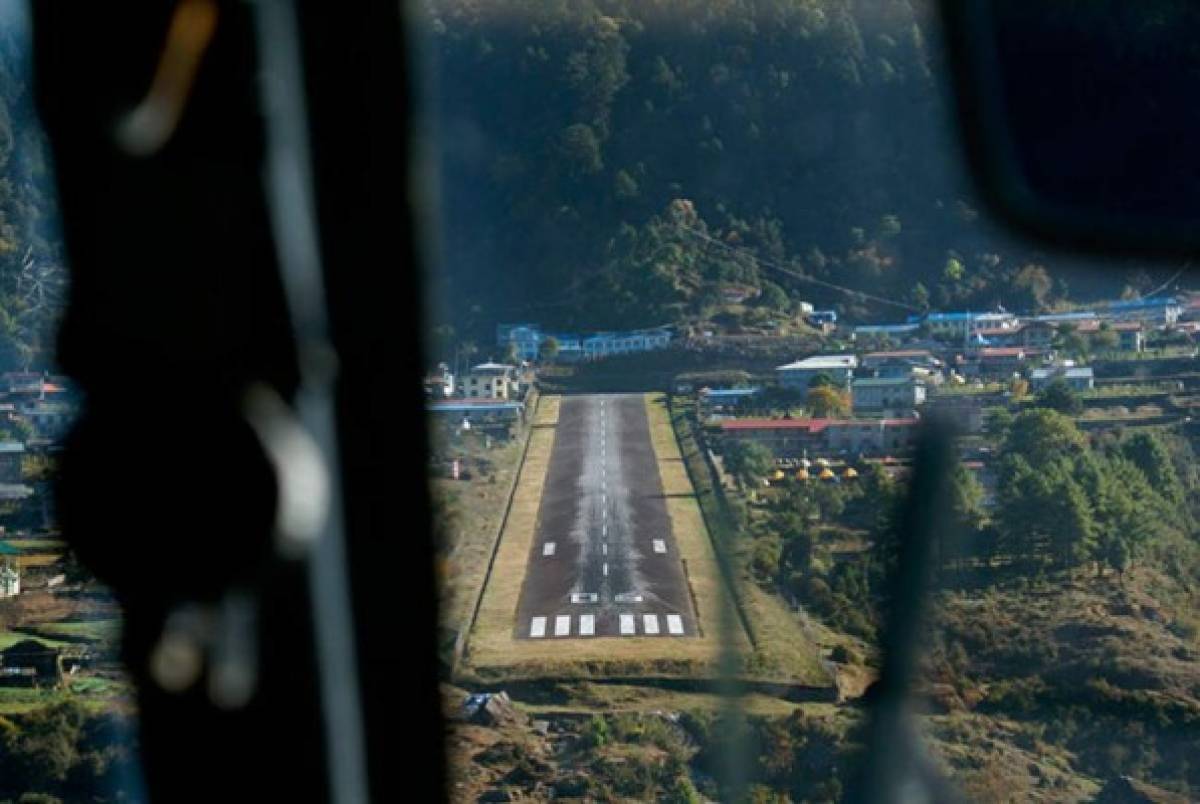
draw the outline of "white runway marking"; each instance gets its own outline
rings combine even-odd
[[[656,553],[666,553],[667,549],[664,540],[660,539],[654,539],[653,542],[653,548]]]
[[[602,514],[603,518],[607,519],[607,516],[608,512],[606,508],[602,510]]]
[[[608,566],[607,562],[605,562],[602,568],[604,577],[608,575]]]
[[[573,604],[588,603],[594,603],[598,602],[599,597],[597,593],[576,592],[571,594],[570,600]]]
[[[590,614],[586,614],[580,616],[580,628],[579,632],[580,636],[590,636],[594,635],[594,628],[595,616]]]
[[[666,614],[668,632],[673,635],[683,635],[684,633],[682,618],[679,614]]]
[[[659,635],[659,625],[657,615],[651,614],[645,614],[643,617],[644,633],[647,635]]]
[[[607,555],[608,551],[608,547],[607,543],[603,543],[605,544],[602,544],[602,553],[603,555]]]
[[[606,538],[608,534],[608,528],[607,524],[606,524],[602,526],[602,536]]]
[[[571,618],[569,615],[556,616],[555,625],[555,636],[569,636],[570,632]]]
[[[621,635],[631,635],[636,634],[634,614],[621,614],[619,630]]]
[[[540,638],[545,636],[546,624],[546,617],[533,617],[531,621],[530,633],[530,637],[535,638]]]
[[[546,542],[543,547],[543,556],[553,556],[555,553],[555,548],[556,546],[555,542]]]

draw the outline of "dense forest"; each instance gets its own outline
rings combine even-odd
[[[53,364],[54,334],[65,300],[66,275],[55,206],[48,148],[36,119],[25,42],[25,29],[11,7],[0,20],[0,371],[46,368]]]
[[[1066,298],[1147,290],[1152,281],[1141,265],[1080,276],[1080,263],[1005,236],[981,213],[962,165],[935,18],[923,0],[728,0],[724,2],[595,0],[573,2],[428,0],[425,44],[434,77],[427,89],[430,146],[439,172],[441,322],[485,337],[497,320],[534,320],[563,327],[651,325],[706,315],[727,285],[755,288],[760,303],[785,310],[799,298],[839,309],[857,319],[896,320],[916,308],[997,305],[1018,311],[1050,307]],[[852,296],[789,275],[779,268],[887,297],[893,304]]]

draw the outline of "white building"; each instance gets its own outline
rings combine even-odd
[[[1034,369],[1030,375],[1030,386],[1033,391],[1039,392],[1058,380],[1064,381],[1068,387],[1076,391],[1085,391],[1094,388],[1094,373],[1092,367],[1052,367]]]
[[[518,396],[519,384],[515,366],[491,362],[475,365],[465,376],[460,379],[458,389],[460,396],[467,398],[511,399]]]
[[[0,599],[14,597],[20,594],[20,576],[18,572],[8,565],[0,566]]]
[[[854,370],[859,365],[856,355],[817,355],[777,367],[776,374],[782,387],[796,390],[805,391],[809,388],[811,381],[821,375],[826,375],[837,385],[845,387],[849,386]]]
[[[880,377],[856,379],[852,384],[852,406],[855,411],[909,411],[923,404],[926,398],[926,386],[923,380],[911,377]]]

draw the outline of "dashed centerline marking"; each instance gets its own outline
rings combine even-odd
[[[540,638],[545,636],[546,622],[547,617],[533,617],[531,621],[530,633],[530,637],[535,638]]]
[[[605,562],[602,567],[603,575],[606,576],[608,575],[608,564],[609,563]]]

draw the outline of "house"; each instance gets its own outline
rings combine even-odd
[[[469,373],[460,379],[458,390],[460,396],[470,399],[500,399],[505,400],[518,398],[519,384],[515,366],[491,362],[487,362],[472,367]]]
[[[666,348],[670,343],[672,335],[667,327],[651,329],[621,332],[596,333],[582,339],[582,354],[585,359],[600,359],[608,356],[641,352]]]
[[[835,385],[849,386],[854,370],[859,365],[856,355],[817,355],[775,368],[781,387],[806,392],[812,380],[822,375],[828,376]]]
[[[924,381],[910,376],[901,377],[883,377],[854,379],[851,388],[853,409],[857,412],[864,411],[912,410],[924,403],[926,396],[926,386]]]
[[[430,398],[448,398],[453,396],[455,386],[453,374],[445,363],[439,363],[436,369],[424,379],[423,386],[426,396]]]
[[[830,454],[892,454],[908,450],[913,444],[918,420],[914,418],[899,419],[849,420],[819,419],[732,419],[721,422],[720,432],[723,443],[750,442],[761,444],[779,458],[802,458],[809,455]]]
[[[964,375],[985,378],[1010,378],[1015,374],[1020,373],[1035,352],[1022,347],[983,347],[970,354],[964,362],[963,369]]]
[[[34,639],[24,639],[4,650],[0,651],[0,684],[8,686],[46,687],[58,686],[62,680],[62,661],[60,651]]]
[[[1094,388],[1094,373],[1092,367],[1050,367],[1034,369],[1030,375],[1030,386],[1033,391],[1040,392],[1057,380],[1062,380],[1073,390],[1082,392]]]
[[[932,372],[942,367],[942,362],[929,351],[922,349],[900,350],[874,352],[863,355],[860,364],[866,373],[877,377],[902,377],[911,376],[916,368]]]
[[[702,388],[698,395],[698,402],[700,414],[705,417],[725,413],[730,413],[738,410],[761,393],[761,389],[757,387],[751,388],[718,389]]]
[[[832,310],[815,310],[806,315],[806,320],[810,325],[820,328],[829,325],[836,325],[838,318],[836,311]]]

